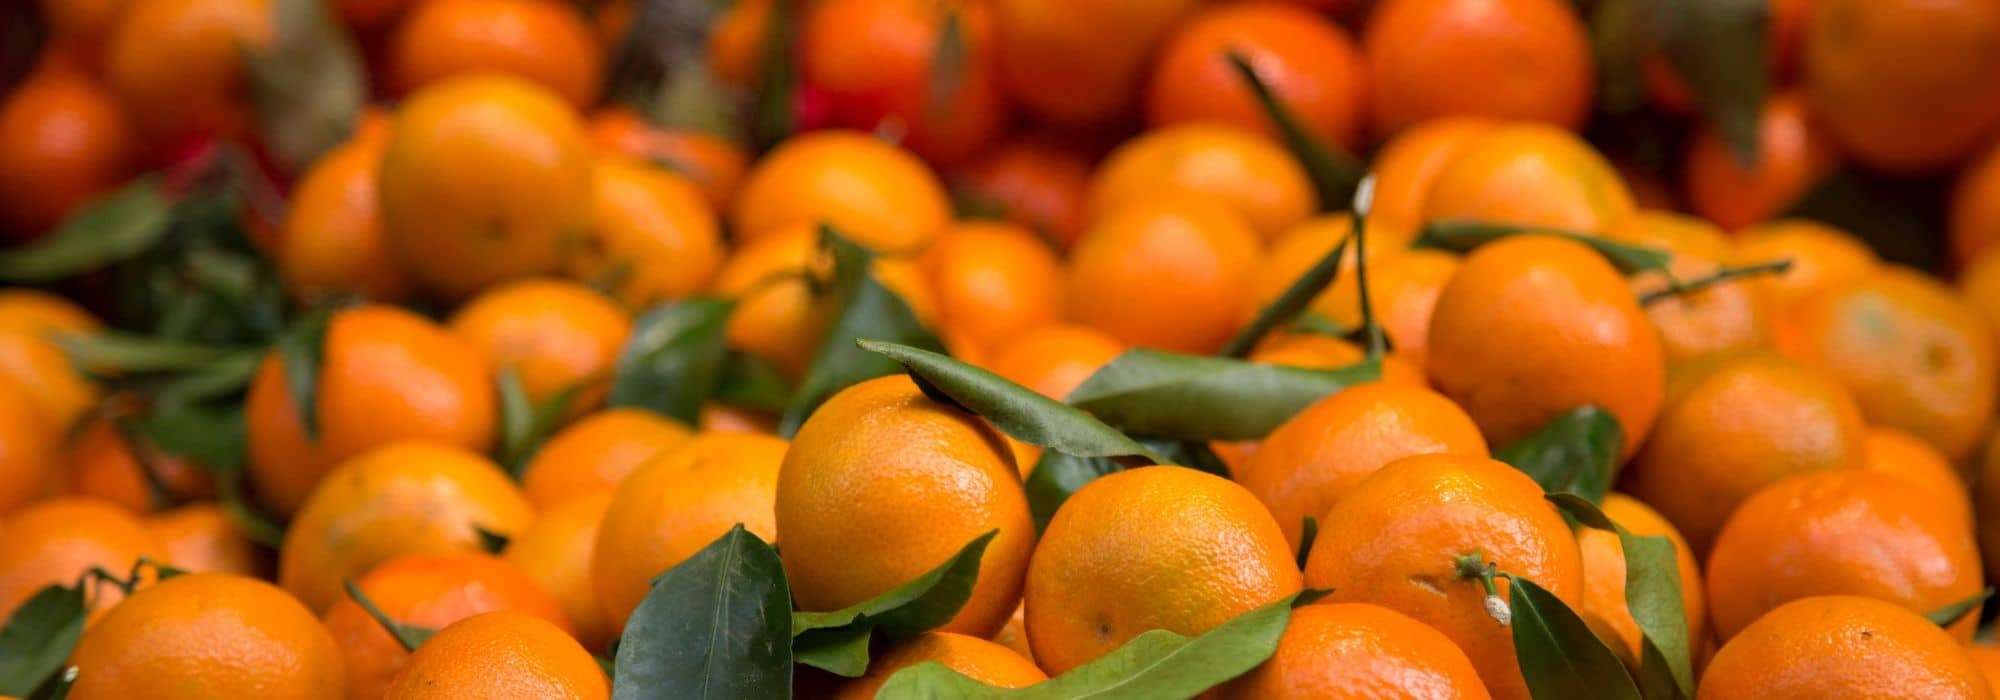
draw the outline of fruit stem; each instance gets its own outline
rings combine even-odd
[[[1362,178],[1357,187],[1352,202],[1353,234],[1357,266],[1358,301],[1367,342],[1367,358],[1372,361],[1379,361],[1388,348],[1383,330],[1374,316],[1368,282],[1368,266],[1366,254],[1366,232],[1368,216],[1372,209],[1375,185],[1375,180],[1372,174]]]
[[[1788,271],[1793,263],[1790,259],[1737,267],[1724,267],[1706,276],[1682,282],[1670,275],[1667,276],[1667,286],[1663,289],[1657,290],[1641,295],[1639,301],[1642,307],[1668,298],[1693,293],[1729,280],[1759,274],[1782,274]]]
[[[1483,551],[1474,551],[1454,558],[1455,576],[1456,580],[1474,579],[1482,585],[1486,594],[1482,602],[1487,614],[1503,626],[1511,624],[1511,610],[1506,600],[1499,595],[1495,578],[1502,575],[1497,571],[1497,562],[1484,561]]]

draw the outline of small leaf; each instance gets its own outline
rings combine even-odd
[[[1926,613],[1926,618],[1941,627],[1950,626],[1979,608],[1983,603],[1994,595],[1995,589],[1989,586],[1972,596],[1939,609]]]
[[[1245,358],[1271,330],[1298,319],[1308,308],[1313,300],[1337,279],[1341,261],[1351,240],[1344,237],[1335,247],[1298,278],[1276,299],[1261,310],[1252,323],[1241,330],[1227,342],[1219,354],[1224,357]],[[1325,320],[1323,316],[1314,315],[1317,319]]]
[[[102,376],[114,377],[125,374],[168,372],[191,372],[211,368],[217,363],[234,360],[241,354],[261,354],[247,348],[220,347],[209,344],[112,331],[85,335],[57,334],[53,336],[57,345],[62,349],[72,365],[79,370]]]
[[[1305,568],[1310,551],[1316,540],[1319,528],[1317,519],[1311,515],[1306,515],[1303,519],[1300,544],[1297,551],[1296,559],[1299,566],[1302,570]]]
[[[1307,406],[1349,386],[1380,378],[1380,363],[1364,362],[1330,371],[1189,355],[1141,348],[1127,351],[1099,370],[1069,394],[1068,403],[1127,433],[1184,440],[1221,441],[1260,439]]]
[[[1550,493],[1573,493],[1591,503],[1600,502],[1608,491],[1615,477],[1624,440],[1621,426],[1611,414],[1595,406],[1583,406],[1557,416],[1536,432],[1518,442],[1494,450],[1494,457],[1523,471]]]
[[[274,40],[266,50],[245,48],[248,85],[261,140],[277,163],[288,172],[299,172],[348,138],[367,98],[366,72],[358,48],[328,4],[319,0],[277,0],[272,3]]]
[[[793,647],[802,662],[851,678],[865,671],[867,659],[866,643],[871,630],[880,629],[892,640],[905,639],[949,622],[966,602],[977,580],[981,556],[999,531],[994,529],[968,542],[957,554],[919,577],[875,597],[834,612],[794,612],[792,618]],[[831,661],[830,667],[818,665],[818,661]],[[858,650],[860,665],[852,664]],[[818,651],[823,647],[832,647],[834,651]]]
[[[708,298],[695,298],[654,309],[639,318],[629,339],[619,354],[607,404],[614,407],[642,407],[694,426],[698,423],[702,404],[715,396],[722,381],[726,358],[725,329],[735,302]]]
[[[324,344],[331,322],[333,312],[326,308],[319,308],[305,314],[277,340],[276,348],[282,361],[284,378],[308,442],[317,442],[319,434],[319,420],[316,409],[319,373],[324,360]]]
[[[539,404],[533,403],[514,368],[506,367],[498,374],[498,390],[501,419],[499,462],[517,479],[529,460],[568,414],[569,405],[585,390],[600,381],[595,377],[585,377],[559,390]]]
[[[1646,698],[1693,698],[1694,686],[1690,637],[1680,584],[1677,553],[1672,541],[1662,536],[1636,536],[1606,517],[1594,504],[1573,493],[1552,493],[1547,498],[1573,519],[1587,527],[1613,532],[1618,535],[1625,562],[1626,607],[1642,633],[1643,651],[1640,668],[1635,669]]]
[[[247,429],[244,422],[243,404],[236,401],[224,401],[214,405],[205,404],[173,407],[157,406],[125,421],[129,427],[159,451],[187,459],[212,471],[237,469],[246,463]]]
[[[153,247],[169,229],[171,206],[156,177],[142,177],[119,189],[92,201],[68,218],[49,235],[29,245],[0,252],[0,282],[31,284],[53,282],[129,259]]]
[[[85,595],[83,589],[51,584],[41,589],[21,603],[0,630],[0,695],[26,697],[56,676],[82,633],[87,615]]]
[[[1542,227],[1526,227],[1512,224],[1455,220],[1439,220],[1426,225],[1411,247],[1428,247],[1465,252],[1484,244],[1508,236],[1526,234],[1553,236],[1568,239],[1593,248],[1626,275],[1652,270],[1665,271],[1672,256],[1668,252],[1616,242],[1588,232],[1565,231]]]
[[[731,351],[725,357],[715,399],[722,403],[772,413],[781,412],[792,400],[794,392],[784,374],[769,360],[746,353]]]
[[[1757,163],[1758,120],[1770,79],[1766,0],[1641,0],[1638,16],[1634,17],[1639,33],[1660,51],[1693,93],[1703,115],[1744,164]]]
[[[789,136],[798,125],[795,111],[798,86],[796,44],[799,20],[795,9],[787,2],[770,3],[770,19],[765,31],[759,74],[754,92],[751,120],[752,141],[758,152],[767,150]]]
[[[413,652],[437,632],[436,630],[400,623],[387,615],[350,579],[344,579],[342,583],[346,593],[392,636],[405,651]]]
[[[1294,609],[1320,599],[1327,591],[1307,590],[1258,607],[1193,638],[1162,629],[1142,633],[1106,655],[1056,677],[1026,688],[1003,689],[986,686],[934,661],[918,664],[893,674],[876,698],[947,698],[1029,700],[1109,700],[1113,698],[1192,698],[1258,667],[1272,656]]]
[[[1586,623],[1561,600],[1530,580],[1507,575],[1510,585],[1511,630],[1520,670],[1533,697],[1538,699],[1589,698],[1608,700],[1642,700],[1639,691],[1614,652],[1592,632]]]
[[[895,361],[856,346],[857,339],[871,338],[943,353],[943,344],[919,322],[905,301],[886,288],[869,271],[874,255],[823,223],[820,228],[823,245],[831,251],[834,262],[834,279],[830,291],[836,315],[794,397],[780,418],[779,435],[791,437],[819,405],[846,386],[897,372],[901,368]]]
[[[901,363],[928,394],[941,394],[941,400],[977,414],[1014,439],[1063,454],[1086,457],[1138,456],[1162,463],[1166,461],[1136,441],[1077,409],[1053,400],[991,372],[942,354],[904,345],[861,339],[858,346]]]
[[[1348,202],[1358,184],[1366,174],[1366,167],[1350,155],[1324,142],[1305,128],[1275,94],[1242,53],[1232,49],[1226,55],[1240,79],[1250,88],[1266,115],[1282,134],[1287,145],[1309,175],[1322,210]]]

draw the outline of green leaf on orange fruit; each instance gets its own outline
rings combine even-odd
[[[1165,439],[1140,437],[1134,439],[1141,445],[1159,455],[1159,459],[1124,460],[1105,457],[1076,457],[1049,450],[1044,451],[1024,481],[1024,487],[1038,532],[1044,530],[1062,504],[1075,492],[1095,478],[1145,464],[1179,464],[1227,477],[1226,468],[1219,467],[1220,458],[1214,458],[1219,466],[1207,467],[1196,464],[1185,464],[1184,461],[1199,462],[1214,456],[1211,450],[1207,456],[1193,455],[1185,442]]]
[[[267,48],[242,47],[249,94],[260,139],[274,160],[288,172],[297,172],[313,164],[320,156],[348,139],[368,97],[366,70],[355,42],[327,3],[317,0],[276,0],[271,3],[273,40]]]
[[[1603,700],[1642,700],[1639,690],[1617,656],[1568,605],[1533,581],[1521,577],[1503,574],[1510,583],[1509,597],[1510,628],[1516,651],[1518,665],[1532,696],[1537,699],[1588,698]]]
[[[82,633],[88,612],[83,587],[50,585],[41,589],[21,603],[0,630],[0,695],[27,697],[56,676]]]
[[[1583,406],[1557,416],[1534,433],[1517,442],[1494,450],[1494,457],[1515,467],[1533,478],[1546,492],[1574,494],[1591,503],[1601,502],[1614,481],[1624,440],[1622,427],[1611,414],[1595,406]]]
[[[598,382],[597,377],[585,377],[564,387],[537,404],[527,392],[516,368],[506,367],[499,372],[497,385],[500,413],[500,443],[498,453],[499,462],[517,479],[529,460],[569,413],[570,406],[583,391]]]
[[[834,612],[794,612],[792,616],[793,651],[800,662],[843,676],[857,677],[865,673],[869,657],[867,648],[874,630],[880,630],[891,640],[905,639],[949,622],[968,600],[978,576],[981,557],[999,530],[992,530],[968,542],[958,553],[919,577],[861,603]]]
[[[1332,250],[1296,279],[1274,300],[1262,308],[1250,324],[1237,332],[1224,346],[1219,355],[1229,358],[1243,358],[1248,356],[1271,330],[1302,320],[1313,300],[1337,279],[1341,262],[1352,239],[1344,237]],[[1314,315],[1319,320],[1325,317]]]
[[[1465,253],[1479,246],[1508,236],[1529,234],[1561,237],[1588,246],[1603,256],[1626,276],[1645,271],[1665,271],[1672,255],[1665,251],[1617,242],[1589,232],[1567,231],[1543,227],[1531,227],[1504,223],[1457,220],[1439,220],[1425,225],[1411,247],[1429,247]]]
[[[1994,595],[1995,589],[1989,586],[1974,595],[1925,614],[1926,618],[1940,626],[1949,626],[1957,622],[1968,614],[1976,610],[1986,601]]]
[[[170,229],[174,206],[162,189],[158,178],[149,176],[139,178],[90,202],[72,214],[47,236],[24,246],[0,252],[0,282],[33,284],[53,282],[130,259],[152,248]]]
[[[407,652],[413,652],[432,636],[436,634],[437,630],[419,626],[405,624],[395,620],[384,612],[350,579],[343,579],[342,584],[347,595],[360,606]]]
[[[644,408],[678,420],[687,425],[698,425],[702,405],[720,391],[727,354],[724,332],[736,302],[712,298],[693,298],[652,309],[636,320],[633,331],[618,356],[607,402],[607,406]]]
[[[831,253],[834,277],[825,290],[835,315],[791,401],[780,418],[779,435],[791,437],[819,405],[838,391],[856,383],[896,373],[903,368],[896,361],[862,348],[855,342],[864,337],[943,353],[942,342],[922,325],[907,303],[875,278],[871,270],[874,254],[824,223],[820,226],[821,244]]]
[[[331,322],[332,310],[318,307],[301,317],[277,339],[276,348],[282,364],[284,380],[308,442],[317,442],[319,435],[317,404],[318,379],[324,359],[324,343]]]
[[[1299,566],[1302,570],[1305,568],[1310,551],[1317,538],[1319,526],[1317,518],[1311,515],[1307,515],[1303,518],[1300,543],[1297,549],[1296,559]]]
[[[1682,592],[1676,549],[1671,540],[1662,536],[1636,536],[1608,518],[1590,501],[1571,493],[1551,493],[1546,497],[1572,519],[1584,526],[1615,533],[1619,538],[1625,562],[1625,585],[1627,608],[1642,633],[1640,666],[1632,671],[1645,698],[1693,698],[1694,684],[1691,653],[1692,644]]]
[[[692,556],[654,578],[651,589],[630,616],[614,653],[613,697],[619,700],[650,698],[726,698],[789,697],[793,672],[791,595],[777,550],[739,524]]]
[[[1337,369],[1311,369],[1215,357],[1206,357],[1141,348],[1128,350],[1090,376],[1070,394],[1066,402],[1129,434],[1193,441],[1227,441],[1260,439],[1310,404],[1350,386],[1380,378],[1380,362],[1366,361]]]
[[[1250,88],[1266,115],[1282,134],[1285,143],[1306,171],[1322,208],[1328,211],[1350,200],[1357,186],[1366,174],[1366,167],[1352,156],[1324,142],[1307,130],[1293,113],[1275,94],[1243,54],[1232,50],[1226,55],[1240,79]]]

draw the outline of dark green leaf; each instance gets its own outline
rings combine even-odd
[[[1226,343],[1219,355],[1230,358],[1245,358],[1271,330],[1300,318],[1315,298],[1337,279],[1341,260],[1345,254],[1350,240],[1344,237],[1335,247],[1298,278],[1276,299],[1261,310],[1252,323],[1241,330]],[[1313,315],[1323,320],[1322,316]]]
[[[1603,112],[1610,114],[1626,114],[1643,108],[1648,97],[1643,70],[1646,48],[1640,35],[1640,0],[1599,0],[1590,9],[1589,22],[1598,79],[1598,105]]]
[[[0,630],[0,695],[26,697],[56,675],[82,633],[87,612],[83,589],[51,584],[22,602]]]
[[[497,390],[500,418],[500,454],[502,464],[510,466],[516,464],[515,460],[525,453],[534,431],[534,407],[517,371],[511,367],[505,367],[498,373]]]
[[[1428,223],[1411,246],[1428,247],[1464,252],[1500,238],[1520,234],[1546,235],[1565,238],[1591,247],[1626,275],[1653,270],[1664,271],[1672,257],[1668,252],[1616,242],[1588,232],[1565,231],[1543,227],[1527,227],[1511,224],[1453,220],[1441,220]]]
[[[1069,396],[1067,402],[1128,433],[1184,440],[1239,440],[1260,439],[1301,410],[1327,396],[1352,385],[1379,379],[1380,363],[1366,362],[1338,369],[1322,370],[1189,355],[1142,348],[1126,351],[1078,386]]]
[[[961,85],[961,78],[966,69],[968,49],[963,19],[958,8],[946,8],[945,14],[937,43],[933,51],[926,89],[928,93],[926,108],[926,118],[935,122],[942,122],[952,117],[951,108]]]
[[[618,358],[608,401],[609,406],[641,407],[679,420],[688,425],[698,424],[702,404],[715,396],[722,381],[726,355],[724,331],[735,302],[708,298],[695,298],[655,309],[638,318],[634,330]]]
[[[346,593],[392,636],[405,651],[413,652],[426,641],[435,634],[436,630],[400,623],[387,615],[350,579],[344,579],[342,583]]]
[[[508,535],[488,530],[482,527],[475,526],[475,532],[481,544],[481,549],[489,554],[497,556],[505,551],[511,540]]]
[[[1769,86],[1770,73],[1767,42],[1767,0],[1641,0],[1637,20],[1638,31],[1662,53],[1674,71],[1688,84],[1705,118],[1744,163],[1756,163],[1759,114]]]
[[[288,172],[298,172],[349,137],[368,95],[365,69],[358,48],[330,7],[320,0],[277,0],[272,4],[274,39],[268,49],[245,48],[249,92],[261,140],[275,161]]]
[[[855,678],[864,674],[870,662],[869,646],[873,636],[873,628],[866,626],[850,626],[830,629],[814,634],[805,645],[795,644],[795,660],[799,663],[847,678]]]
[[[208,369],[221,362],[240,361],[239,354],[259,355],[253,348],[222,347],[201,343],[112,331],[92,334],[58,334],[52,337],[76,369],[96,375],[113,377],[124,374],[167,372],[192,372]]]
[[[834,673],[852,677],[865,671],[867,630],[881,629],[892,640],[904,639],[949,622],[966,602],[977,579],[981,555],[999,531],[993,530],[973,539],[952,557],[919,577],[875,597],[844,609],[831,612],[795,612],[792,617],[793,647],[802,662],[817,665],[812,659],[836,659],[835,667],[817,666]],[[836,654],[812,653],[824,646],[838,648]],[[857,666],[851,663],[858,645],[861,663]]]
[[[201,404],[172,407],[157,406],[124,422],[132,431],[161,452],[184,458],[211,470],[229,470],[241,467],[245,462],[247,436],[242,403],[234,401],[225,401],[214,404]]]
[[[1166,461],[1141,444],[1083,412],[985,370],[940,353],[874,340],[859,340],[859,346],[900,363],[928,394],[940,394],[941,400],[977,414],[1008,435],[1023,442],[1067,455],[1087,457],[1138,456],[1160,463]]]
[[[1069,456],[1052,450],[1044,450],[1023,484],[1038,532],[1045,530],[1055,513],[1067,498],[1088,483],[1101,476],[1122,470],[1123,466],[1107,458],[1090,458]]]
[[[1586,698],[1606,700],[1641,700],[1641,695],[1616,654],[1592,632],[1586,623],[1560,599],[1528,579],[1508,575],[1511,620],[1510,625],[1519,667],[1532,696],[1539,700]]]
[[[1151,448],[1162,457],[1158,463],[1185,467],[1227,478],[1232,477],[1229,467],[1211,447],[1209,442],[1201,441],[1175,441],[1151,439],[1141,439],[1140,443]]]
[[[32,695],[27,696],[27,700],[65,700],[78,677],[79,671],[77,667],[71,666],[62,670],[61,674],[53,678],[35,691]]]
[[[1298,548],[1296,557],[1299,567],[1303,570],[1306,565],[1309,553],[1316,540],[1318,532],[1318,521],[1314,516],[1308,515],[1303,518],[1300,544]]]
[[[830,291],[836,315],[793,399],[780,419],[779,434],[787,437],[794,434],[816,408],[835,393],[855,383],[891,374],[901,370],[895,361],[855,345],[857,340],[865,337],[943,353],[942,343],[918,321],[908,305],[869,273],[873,255],[824,224],[820,227],[823,244],[831,251],[834,262],[834,278]]]
[[[1946,230],[1947,198],[1952,189],[1949,180],[1938,176],[1911,178],[1870,173],[1851,168],[1840,170],[1818,183],[1785,212],[1785,216],[1820,221],[1859,236],[1887,260],[1930,270],[1941,270],[1946,256],[1938,231]]]
[[[60,280],[131,258],[149,249],[168,231],[170,205],[156,178],[142,177],[113,192],[94,200],[68,218],[49,235],[27,246],[0,252],[0,282],[19,283],[45,283]]]
[[[1646,698],[1693,698],[1694,682],[1691,654],[1692,643],[1683,602],[1676,549],[1670,539],[1660,536],[1636,536],[1609,519],[1590,501],[1571,493],[1551,493],[1547,498],[1576,521],[1587,527],[1613,532],[1618,536],[1625,561],[1626,605],[1642,634],[1643,656],[1637,674]]]
[[[324,343],[331,321],[333,312],[325,307],[308,312],[294,323],[277,342],[277,350],[281,359],[287,388],[291,396],[305,434],[309,442],[317,442],[319,431],[319,419],[316,407],[319,374],[324,360]]]
[[[1621,426],[1611,414],[1595,406],[1583,406],[1557,416],[1536,432],[1518,442],[1494,450],[1494,457],[1523,471],[1550,493],[1574,493],[1592,503],[1601,501],[1614,480],[1624,439]]]
[[[1941,627],[1953,625],[1968,614],[1978,609],[1983,603],[1994,595],[1995,589],[1989,586],[1972,596],[1939,609],[1926,613],[1926,618]]]
[[[769,23],[765,30],[759,76],[753,94],[751,141],[759,152],[769,149],[790,135],[796,127],[795,101],[797,96],[797,65],[795,46],[799,21],[796,10],[787,2],[770,3]]]
[[[1358,184],[1366,174],[1366,167],[1353,157],[1322,141],[1305,128],[1293,114],[1279,99],[1243,55],[1231,49],[1227,57],[1242,80],[1253,92],[1268,119],[1279,129],[1292,153],[1305,169],[1312,182],[1322,210],[1336,208],[1350,200]]]
[[[1294,332],[1329,336],[1339,338],[1346,337],[1352,333],[1354,329],[1344,327],[1321,314],[1308,311],[1300,315],[1290,326],[1290,330]]]
[[[770,361],[754,355],[732,351],[725,356],[720,383],[715,398],[722,403],[772,413],[781,412],[792,400],[793,390],[783,373]]]
[[[935,662],[927,662],[896,672],[876,696],[880,698],[946,698],[1028,700],[1109,700],[1113,698],[1191,698],[1254,669],[1272,655],[1294,609],[1321,598],[1327,592],[1307,590],[1253,609],[1193,639],[1164,629],[1142,633],[1110,653],[1052,679],[1025,688],[1005,689],[989,687]]]

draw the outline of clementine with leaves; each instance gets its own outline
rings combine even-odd
[[[593,168],[594,189],[591,227],[586,235],[566,240],[561,269],[568,276],[599,288],[632,309],[645,309],[661,302],[681,299],[707,289],[726,256],[715,210],[703,203],[704,195],[694,181],[663,168],[628,159],[605,156]]]
[[[341,659],[334,640],[305,607],[277,587],[251,578],[228,574],[197,573],[177,576],[139,591],[104,615],[82,635],[68,661],[78,670],[68,697],[91,700],[142,697],[173,700],[215,697],[281,697],[331,700],[344,697]]]
[[[168,564],[166,548],[134,515],[113,504],[89,498],[53,498],[39,501],[9,515],[5,522],[6,537],[0,539],[0,618],[10,618],[19,606],[44,587],[53,584],[72,586],[95,567],[123,578],[141,558]],[[101,611],[113,607],[124,597],[117,587],[96,582],[85,589],[92,609]]]
[[[435,630],[475,615],[498,610],[513,610],[542,619],[567,633],[571,626],[558,602],[520,567],[487,554],[412,555],[391,559],[370,569],[353,583],[385,616],[400,624]],[[323,614],[323,623],[337,643],[345,670],[348,699],[381,698],[393,678],[410,664],[412,654],[357,601],[344,592]]]
[[[632,321],[628,312],[612,300],[579,283],[543,278],[526,278],[496,286],[472,298],[454,312],[446,326],[467,345],[486,355],[492,368],[516,373],[529,399],[539,405],[565,392],[573,392],[564,410],[567,416],[579,416],[601,405],[609,388],[610,375],[619,353],[631,333]]]
[[[1179,124],[1147,131],[1119,146],[1104,159],[1092,177],[1086,198],[1087,218],[1093,227],[1134,201],[1165,196],[1206,195],[1231,207],[1251,225],[1261,240],[1268,241],[1312,215],[1319,203],[1304,169],[1277,142],[1244,128],[1210,123]]]

